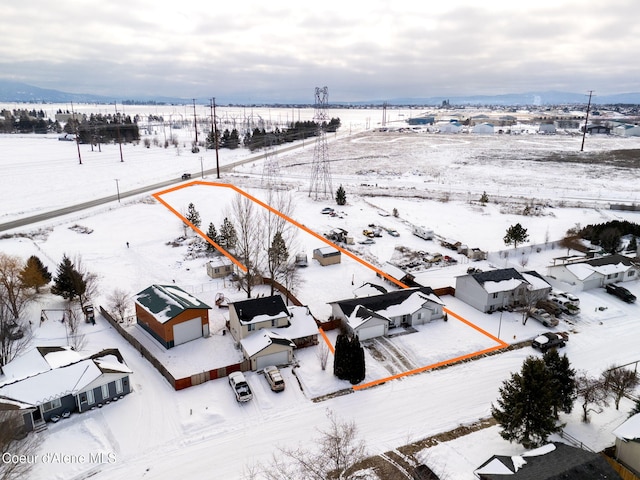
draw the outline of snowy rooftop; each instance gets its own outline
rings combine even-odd
[[[634,415],[613,431],[613,435],[620,439],[625,440],[640,440],[640,413]]]
[[[178,315],[183,311],[190,308],[197,309],[209,309],[209,306],[184,290],[174,285],[153,285],[137,294],[136,299],[137,303],[148,311],[161,323],[165,323]]]
[[[293,348],[295,345],[287,338],[273,331],[262,329],[242,339],[240,342],[248,356],[252,356],[268,347],[274,343],[279,343],[291,346]]]

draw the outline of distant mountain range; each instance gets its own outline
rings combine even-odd
[[[352,102],[343,101],[339,102],[332,102],[333,105],[352,106],[381,105],[385,102],[390,105],[440,105],[447,100],[451,106],[462,105],[569,105],[573,104],[584,105],[588,102],[588,95],[568,92],[547,91],[545,92],[532,92],[517,94],[489,95],[456,96],[450,97],[439,96],[420,98],[394,98],[390,99]],[[0,79],[0,102],[49,103],[66,103],[70,102],[83,103],[132,103],[187,104],[194,100],[175,97],[164,97],[140,96],[132,98],[71,93],[50,89],[45,89],[22,83]],[[640,93],[624,93],[612,95],[595,95],[592,99],[592,104],[627,104],[640,105]],[[197,103],[208,104],[210,100],[206,99],[196,99]],[[289,104],[309,104],[304,102],[292,102]]]

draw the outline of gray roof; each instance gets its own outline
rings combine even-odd
[[[240,322],[244,323],[252,321],[255,316],[264,315],[272,317],[281,314],[288,316],[290,315],[288,310],[281,296],[275,294],[274,296],[262,297],[235,302],[229,304],[229,308],[234,308]]]
[[[478,468],[478,470],[496,459],[504,464],[513,473],[505,474],[494,474],[484,473],[480,474],[481,480],[615,480],[621,480],[621,478],[609,464],[602,455],[584,450],[562,443],[554,442],[555,449],[543,455],[525,457],[526,463],[516,471],[511,457],[495,455]]]
[[[488,281],[497,282],[514,279],[525,280],[514,268],[508,268],[504,269],[496,270],[470,274],[478,283],[483,284]]]
[[[346,316],[350,316],[354,309],[359,306],[364,307],[374,312],[384,310],[390,306],[400,304],[410,297],[414,292],[419,292],[425,295],[432,295],[437,297],[434,291],[429,287],[420,287],[418,288],[409,288],[390,292],[383,294],[366,297],[329,302],[331,304],[338,304]]]

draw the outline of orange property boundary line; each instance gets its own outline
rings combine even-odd
[[[307,233],[338,250],[343,254],[354,260],[402,288],[408,288],[408,286],[392,277],[349,251],[331,242],[322,236],[251,195],[245,192],[234,185],[221,183],[200,181],[197,180],[152,194],[154,198],[162,204],[201,237],[228,258],[244,272],[248,269],[223,248],[215,242],[208,238],[206,234],[190,222],[167,202],[161,196],[190,186],[199,185],[228,188],[245,197],[294,225]],[[398,374],[383,378],[364,384],[352,386],[352,390],[362,390],[400,378],[430,370],[461,361],[483,355],[490,352],[508,347],[508,344],[465,319],[451,310],[443,308],[446,313],[496,342],[496,346],[446,360]],[[333,355],[335,350],[329,339],[321,327],[319,332]]]

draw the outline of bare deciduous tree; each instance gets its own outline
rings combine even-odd
[[[25,435],[24,426],[22,418],[22,411],[8,403],[0,407],[0,451],[4,454],[9,454],[8,461],[4,461],[0,462],[0,480],[16,480],[29,478],[29,473],[35,465],[35,456],[37,449],[37,434],[33,434]]]
[[[589,412],[601,412],[603,407],[608,405],[608,393],[604,382],[601,378],[589,377],[585,372],[581,372],[576,379],[577,391],[578,397],[582,398],[582,407],[583,411],[582,420],[585,423],[589,423]]]
[[[283,215],[279,215],[265,208],[262,223],[263,231],[262,236],[262,246],[265,256],[266,271],[267,271],[270,279],[278,281],[283,281],[286,274],[287,266],[289,262],[289,254],[294,247],[293,243],[298,229],[283,216],[291,217],[294,210],[294,205],[291,195],[287,192],[282,192],[270,190],[267,203],[274,209]],[[272,283],[271,288],[271,295],[274,295],[274,287]]]
[[[116,288],[108,298],[108,308],[114,315],[119,322],[124,322],[127,317],[127,313],[131,307],[131,297],[128,293],[123,290]]]
[[[79,351],[83,349],[86,344],[86,339],[84,334],[80,332],[80,325],[83,315],[78,313],[78,311],[74,309],[69,309],[66,313],[66,319],[68,331],[67,330],[69,344],[74,350]]]
[[[0,301],[0,367],[6,364],[22,353],[28,346],[32,336],[32,332],[30,326],[21,324],[13,315],[8,306]]]
[[[85,304],[89,303],[90,299],[96,295],[98,291],[98,276],[95,274],[87,270],[80,255],[76,255],[74,262],[75,270],[79,274],[77,278],[80,284],[84,285],[84,289],[79,289],[78,296],[81,307],[85,307]]]
[[[234,220],[237,237],[235,253],[236,257],[245,267],[246,271],[240,275],[239,283],[241,288],[247,293],[247,297],[251,298],[252,287],[260,276],[261,229],[259,224],[261,223],[259,214],[254,202],[250,199],[242,195],[237,194],[232,203],[232,216]]]
[[[613,365],[609,369],[603,372],[602,377],[605,387],[612,397],[613,397],[616,410],[619,410],[619,404],[621,400],[626,394],[631,393],[640,382],[640,380],[636,372]]]
[[[326,430],[319,430],[320,436],[309,443],[316,446],[315,450],[306,449],[302,447],[294,448],[279,448],[278,453],[274,454],[270,464],[254,466],[244,476],[249,479],[282,480],[298,479],[319,480],[335,479],[352,480],[367,478],[364,472],[357,470],[357,466],[366,458],[366,446],[364,441],[358,437],[357,427],[354,422],[340,421],[332,411],[328,411],[327,415],[330,423]]]
[[[320,362],[322,371],[326,370],[327,363],[328,361],[328,357],[330,352],[328,347],[324,341],[321,341],[321,342],[317,347],[316,353]]]
[[[525,288],[522,300],[524,305],[523,308],[523,314],[522,321],[523,325],[526,325],[527,320],[534,311],[538,302],[546,298],[547,294],[544,290],[534,290],[531,288]]]
[[[18,319],[28,302],[32,300],[33,296],[25,286],[21,279],[21,272],[23,267],[23,263],[20,257],[0,253],[0,303],[6,305],[14,319]]]

